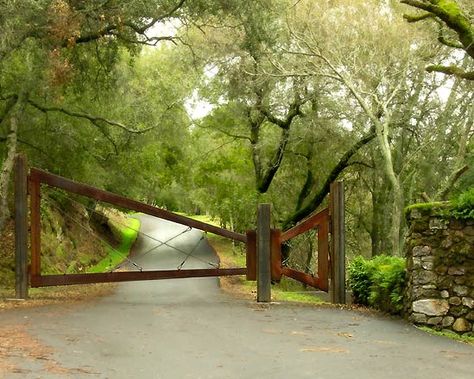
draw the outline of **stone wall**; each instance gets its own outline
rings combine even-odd
[[[407,216],[409,229],[406,242],[407,273],[408,283],[406,291],[404,312],[408,319],[417,324],[429,326],[436,329],[451,330],[461,334],[468,333],[474,334],[474,220],[457,220],[446,216],[446,210],[426,206],[409,210]]]

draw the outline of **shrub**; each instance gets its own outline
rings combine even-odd
[[[367,260],[360,256],[355,258],[350,264],[348,269],[349,279],[349,285],[352,290],[355,303],[374,307],[383,311],[395,314],[399,314],[403,306],[403,293],[405,286],[406,273],[405,268],[405,261],[403,258],[381,255],[372,259]]]
[[[456,218],[461,219],[465,219],[474,218],[474,187],[460,194],[453,202],[453,207],[450,213]]]
[[[348,282],[352,292],[353,299],[355,303],[365,305],[369,305],[368,301],[370,294],[371,278],[370,280],[372,267],[368,263],[362,256],[358,256],[352,260],[348,268],[348,273],[349,277]]]

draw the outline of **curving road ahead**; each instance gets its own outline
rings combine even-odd
[[[0,328],[16,323],[45,353],[38,356],[16,356],[10,362],[16,366],[3,365],[5,378],[217,378],[312,378],[443,379],[447,378],[470,379],[474,376],[474,347],[426,334],[400,320],[334,308],[313,307],[278,304],[269,307],[242,300],[236,300],[221,292],[216,278],[121,283],[113,295],[80,305],[68,304],[0,313]],[[207,262],[216,263],[216,258],[199,231],[183,232],[187,227],[141,215],[143,232],[162,242],[182,232],[168,244],[194,255],[186,260],[184,268],[208,267]],[[175,268],[185,259],[185,254],[165,245],[155,249],[156,241],[140,237],[136,244],[132,260],[145,269]]]

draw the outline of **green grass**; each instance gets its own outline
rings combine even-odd
[[[306,290],[302,284],[289,278],[283,277],[280,283],[272,285],[272,298],[274,301],[291,302],[295,302],[309,304],[323,304],[325,302],[310,292]],[[225,267],[246,267],[246,257],[243,244],[237,244],[235,247],[232,242],[228,239],[218,236],[212,234],[208,234],[207,239],[216,250],[221,260]],[[247,292],[255,291],[256,287],[256,281],[246,281],[244,277],[239,277],[238,284]]]
[[[466,343],[472,345],[474,345],[474,336],[458,335],[457,333],[450,331],[438,331],[425,326],[417,326],[417,328],[425,332],[429,333],[433,335],[445,337],[461,342]]]
[[[174,212],[177,214],[190,218],[194,220],[203,222],[209,224],[219,227],[220,227],[218,220],[214,219],[210,216],[206,215],[191,215],[181,212]]]
[[[278,289],[278,285],[274,285],[272,288],[272,295],[276,301],[281,301],[294,302],[310,304],[324,304],[325,302],[321,299],[317,297],[310,293],[295,292],[291,292]]]
[[[128,257],[130,250],[138,235],[138,231],[140,227],[140,221],[135,218],[127,218],[127,226],[119,225],[113,225],[121,243],[115,248],[107,247],[108,255],[94,266],[89,269],[88,272],[93,273],[99,273],[109,271],[125,260],[126,257]]]

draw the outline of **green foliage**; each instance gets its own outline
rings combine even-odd
[[[354,258],[348,267],[349,283],[355,303],[364,305],[368,305],[368,301],[370,294],[371,281],[370,278],[371,273],[370,270],[371,268],[368,263],[362,256],[357,256],[359,257]]]
[[[452,339],[461,342],[473,345],[474,347],[474,336],[472,335],[460,335],[452,331],[448,330],[443,330],[439,331],[428,327],[426,326],[417,326],[417,328],[425,332],[435,335]]]
[[[448,202],[431,202],[427,203],[419,203],[410,205],[405,208],[405,213],[408,214],[413,210],[418,209],[416,210],[425,211],[430,211],[434,209],[444,208],[449,207],[450,203]]]
[[[474,187],[460,194],[453,202],[453,207],[450,214],[456,218],[461,219],[474,219]]]
[[[140,227],[140,221],[135,218],[129,218],[127,221],[127,226],[119,225],[114,225],[113,231],[117,236],[120,241],[120,245],[115,248],[107,247],[107,251],[108,255],[94,266],[88,270],[88,272],[99,273],[109,271],[122,262],[130,254],[130,250],[138,235],[138,231]]]
[[[357,257],[350,263],[348,271],[349,275],[349,285],[353,292],[354,302],[363,305],[368,305],[389,313],[398,314],[401,312],[403,304],[403,292],[405,285],[405,260],[401,258],[389,256],[381,255],[372,259],[367,260],[361,256]]]

